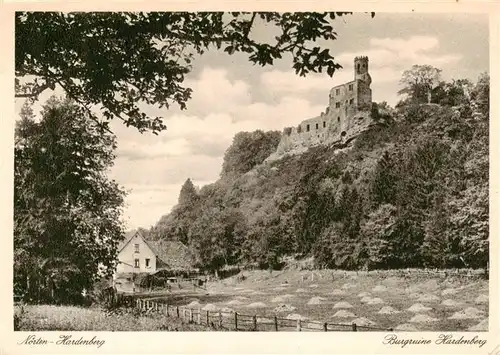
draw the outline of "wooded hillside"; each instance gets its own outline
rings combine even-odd
[[[151,229],[149,238],[179,240],[193,248],[199,267],[214,269],[233,264],[252,264],[261,267],[278,267],[283,256],[305,257],[313,256],[317,266],[344,269],[420,267],[486,267],[488,260],[488,173],[489,77],[485,75],[475,84],[463,80],[439,83],[429,90],[429,95],[421,95],[421,90],[407,90],[408,96],[392,109],[386,104],[374,105],[372,116],[378,123],[344,147],[315,147],[302,154],[264,164],[265,158],[274,150],[279,141],[277,132],[238,133],[226,153],[221,179],[197,191],[192,182],[187,180],[180,193],[178,205]]]

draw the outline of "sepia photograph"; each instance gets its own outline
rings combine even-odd
[[[490,268],[490,143],[490,21],[487,13],[287,12],[68,12],[16,11],[14,20],[15,72],[15,98],[13,234],[13,329],[17,332],[53,331],[212,332],[489,332]]]

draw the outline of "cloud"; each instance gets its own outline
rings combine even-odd
[[[193,89],[192,98],[189,104],[191,108],[204,112],[219,113],[230,112],[235,107],[248,104],[251,100],[250,85],[242,80],[230,80],[228,77],[228,71],[221,68],[206,67],[202,71],[199,77],[194,80],[186,80],[186,86]]]
[[[145,111],[155,115],[164,116],[167,130],[157,136],[140,134],[121,125],[117,129],[119,140],[118,156],[113,173],[126,188],[134,187],[127,200],[129,205],[126,212],[132,225],[152,224],[176,204],[180,188],[188,177],[202,185],[216,180],[219,176],[224,153],[230,145],[235,134],[242,131],[267,130],[281,130],[285,127],[295,125],[305,119],[318,116],[328,105],[328,91],[334,86],[352,80],[354,75],[353,58],[360,55],[367,55],[370,60],[370,73],[372,77],[373,99],[379,101],[386,100],[393,104],[396,100],[397,84],[403,71],[415,64],[428,64],[438,66],[459,61],[461,57],[453,53],[440,53],[438,39],[431,36],[415,36],[407,38],[372,38],[366,51],[341,52],[336,58],[344,67],[331,78],[326,75],[312,74],[304,78],[291,71],[283,71],[276,69],[265,71],[252,84],[231,75],[226,68],[205,67],[197,76],[185,81],[186,85],[194,90],[187,111],[171,110],[163,113],[152,107],[145,107]],[[256,101],[252,92],[259,92],[265,101]]]
[[[261,75],[261,85],[273,95],[277,95],[281,93],[302,95],[309,92],[324,92],[337,85],[353,80],[354,62],[355,56],[369,56],[370,74],[372,75],[374,89],[379,84],[392,83],[397,82],[401,76],[402,71],[409,68],[415,64],[426,64],[433,65],[438,67],[455,63],[461,59],[460,54],[438,53],[439,43],[437,37],[425,36],[414,36],[406,39],[400,38],[371,38],[368,49],[361,51],[351,51],[341,53],[335,57],[337,62],[343,65],[342,69],[334,73],[332,79],[324,74],[312,74],[302,78],[290,71],[284,71],[274,70],[266,72]]]
[[[436,52],[439,48],[439,41],[436,37],[428,36],[413,36],[406,39],[400,38],[374,38],[370,39],[370,46],[366,51],[348,52],[343,53],[336,58],[341,62],[352,62],[354,57],[364,55],[369,57],[370,63],[370,71],[372,69],[387,67],[393,67],[396,69],[407,68],[414,64],[442,65],[460,60],[461,56],[456,54],[448,54]]]

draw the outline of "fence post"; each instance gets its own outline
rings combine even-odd
[[[256,331],[257,331],[257,317],[255,314],[253,317],[253,330]]]
[[[355,323],[353,323],[352,326],[352,331],[357,331],[357,327]]]
[[[278,321],[277,316],[274,316],[274,323],[275,331],[278,331]]]
[[[179,306],[176,306],[176,310],[177,318],[179,318],[180,317]]]
[[[222,316],[222,314],[219,310],[219,327],[222,328],[223,321]]]
[[[326,321],[323,325],[324,331],[327,332],[328,330],[328,324]]]
[[[201,308],[198,308],[198,315],[197,320],[198,324],[202,325],[200,324],[202,324],[201,321]]]
[[[155,311],[158,311],[158,303],[154,302],[155,307]]]
[[[237,323],[238,321],[237,316],[237,312],[235,312],[234,315],[235,330],[239,329],[238,328],[238,323]]]
[[[168,312],[169,306],[167,302],[165,305],[165,313],[168,318],[169,315],[169,310]]]
[[[209,312],[207,309],[206,314],[206,323],[208,327],[210,323],[209,318]]]
[[[190,321],[192,324],[194,320],[193,317],[193,309],[191,308],[189,309],[190,317]]]
[[[297,319],[297,331],[301,332],[299,331],[301,331],[301,320],[299,319]]]

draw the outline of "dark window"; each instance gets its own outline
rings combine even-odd
[[[360,65],[358,62],[357,67],[358,73],[360,70]]]
[[[337,121],[340,122],[340,117],[339,118],[338,116]]]
[[[134,266],[135,268],[139,268],[139,259],[135,259],[134,262]]]
[[[350,84],[349,87],[349,91],[353,91],[353,84]]]
[[[318,123],[317,122],[316,125],[315,124],[316,127],[316,131],[319,127]]]
[[[145,260],[145,266],[148,267],[150,266],[150,260],[151,259],[147,258]]]
[[[335,105],[336,108],[340,108],[340,102],[337,102]]]
[[[336,95],[340,95],[340,89],[336,89]]]
[[[324,120],[323,122],[323,128],[327,127],[326,126],[326,122]]]
[[[135,250],[135,253],[139,253],[139,244],[135,244],[134,246]]]
[[[354,103],[354,99],[350,99],[349,103],[352,105]]]
[[[307,124],[306,129],[307,132],[311,131],[310,130],[310,126],[311,125]]]

